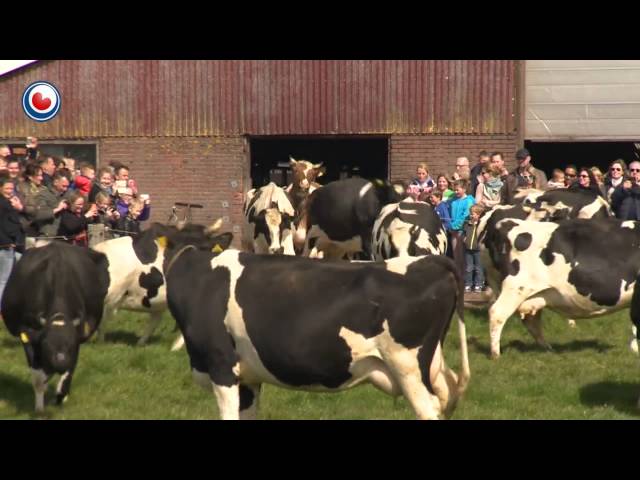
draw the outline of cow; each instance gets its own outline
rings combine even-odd
[[[105,307],[103,320],[98,334],[99,340],[104,341],[106,323],[110,322],[118,309],[150,313],[150,319],[144,332],[138,342],[139,346],[144,346],[158,326],[167,307],[166,296],[166,286],[163,274],[163,251],[157,240],[172,231],[175,237],[180,231],[180,237],[184,244],[197,244],[208,250],[228,248],[233,235],[229,233],[217,234],[223,222],[220,219],[209,227],[193,224],[187,224],[179,227],[167,226],[155,223],[136,237],[123,237],[102,242],[94,246],[94,250],[105,255],[107,259],[108,279],[108,289],[104,303]],[[182,345],[182,340],[180,336],[173,344],[172,350],[178,350]]]
[[[546,191],[531,189],[519,191],[515,196],[515,203],[531,209],[530,220],[555,221],[571,218],[601,218],[612,217],[613,213],[607,201],[602,197],[588,191],[569,189],[557,189]]]
[[[382,260],[400,256],[420,256],[430,254],[437,255],[446,253],[447,245],[447,235],[440,219],[431,205],[427,203],[414,200],[410,196],[401,202],[386,205],[379,214],[373,226],[371,251],[373,260]]]
[[[301,213],[303,209],[305,201],[312,192],[321,187],[320,183],[319,185],[315,180],[326,173],[326,168],[322,166],[322,163],[314,164],[305,160],[296,160],[290,155],[290,164],[293,176],[293,181],[285,190],[288,195],[296,214],[294,221],[296,225],[299,223]]]
[[[495,223],[494,255],[492,260],[502,279],[498,298],[489,310],[491,356],[496,359],[500,354],[500,336],[505,323],[516,310],[525,321],[527,328],[539,344],[548,347],[543,335],[540,311],[546,307],[572,318],[585,318],[598,316],[629,307],[636,278],[640,269],[640,223],[611,218],[597,219],[569,219],[559,223],[522,220],[507,218]]]
[[[295,217],[295,211],[284,189],[272,182],[267,185],[258,189],[253,189],[247,192],[243,209],[245,220],[242,245],[244,250],[261,254],[274,254],[295,255],[293,236],[295,229],[293,221]]]
[[[304,245],[303,256],[314,258],[324,258],[341,259],[362,252],[365,259],[371,259],[372,230],[376,219],[384,206],[401,200],[399,186],[393,186],[388,182],[377,180],[371,182],[361,178],[350,178],[330,183],[312,193],[307,200],[295,238],[297,245]]]
[[[164,260],[172,263],[171,270],[165,269],[169,307],[184,336],[195,382],[215,395],[222,419],[255,418],[262,383],[299,390],[333,392],[368,383],[393,396],[404,394],[419,418],[434,419],[451,414],[470,377],[460,278],[452,261],[444,256],[407,257],[390,259],[385,262],[334,262],[301,257],[258,255],[231,249],[218,254],[192,250],[177,252],[169,237]],[[458,316],[462,368],[459,376],[446,366],[443,354],[444,340],[454,313]]]
[[[631,302],[630,315],[632,322],[633,339],[631,343],[631,347],[634,352],[638,354],[638,344],[640,341],[640,288],[637,286],[640,285],[639,278],[636,278],[636,282],[634,288],[634,290]],[[637,402],[637,407],[640,408],[640,396]]]
[[[35,410],[39,413],[44,411],[47,382],[55,374],[61,374],[56,390],[56,402],[59,406],[68,398],[75,369],[77,365],[80,345],[89,339],[101,321],[104,301],[108,286],[106,266],[107,258],[102,254],[60,242],[52,242],[46,246],[27,250],[13,270],[7,284],[2,300],[1,308],[4,321],[10,333],[22,341],[28,364],[32,372],[32,382],[35,394]]]

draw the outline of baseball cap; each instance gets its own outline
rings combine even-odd
[[[525,148],[521,148],[523,149],[519,149],[516,153],[516,159],[521,160],[522,160],[530,156],[530,152]]]

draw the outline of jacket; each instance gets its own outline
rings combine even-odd
[[[510,173],[505,179],[501,194],[501,200],[502,204],[512,204],[516,193],[519,188],[534,188],[542,190],[546,190],[547,186],[547,178],[544,172],[531,166],[529,170],[530,174],[534,177],[534,182],[530,185],[525,184],[522,176],[518,172],[517,168]]]
[[[467,195],[463,198],[456,198],[451,201],[451,231],[462,231],[464,227],[464,221],[468,218],[470,209],[476,202],[474,196]]]
[[[640,185],[635,184],[629,189],[624,189],[622,183],[613,191],[611,198],[611,207],[617,218],[624,220],[640,220]]]
[[[466,250],[471,250],[475,251],[479,250],[478,232],[479,222],[475,223],[471,223],[469,220],[465,222],[464,229],[465,234],[464,239],[464,243]]]
[[[15,250],[23,253],[25,244],[25,236],[20,221],[18,213],[13,207],[8,199],[3,196],[0,196],[0,248],[7,249],[14,245]]]

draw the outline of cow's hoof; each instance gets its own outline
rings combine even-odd
[[[61,406],[66,403],[68,399],[68,395],[63,395],[65,396],[60,395],[56,395],[56,399],[55,403],[57,406]]]
[[[630,344],[630,347],[633,352],[637,354],[639,353],[638,342],[636,339],[633,339]]]
[[[499,359],[500,355],[500,353],[495,352],[491,352],[490,356],[491,360],[495,360]]]
[[[576,324],[575,320],[570,320],[572,319],[568,320],[568,324],[570,328],[576,328]]]

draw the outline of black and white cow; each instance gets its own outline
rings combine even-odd
[[[229,249],[218,255],[191,250],[175,253],[169,238],[166,257],[174,264],[167,274],[168,303],[184,336],[195,381],[209,391],[213,389],[222,419],[255,418],[262,383],[267,383],[293,389],[334,392],[368,382],[390,395],[405,395],[419,418],[436,419],[442,414],[450,416],[470,377],[460,281],[451,259],[440,256],[394,258],[385,262],[328,262],[300,257],[256,255]],[[446,366],[443,354],[444,340],[454,313],[458,313],[462,361],[460,377]]]
[[[629,306],[640,267],[640,223],[609,218],[603,219],[570,219],[559,223],[530,221],[509,218],[499,221],[495,226],[492,262],[502,278],[499,296],[489,311],[491,346],[491,353],[494,358],[500,356],[500,336],[505,323],[513,313],[518,312],[525,321],[527,328],[539,344],[547,346],[542,331],[540,311],[547,307],[570,318],[585,318],[603,315]]]
[[[193,224],[188,224],[179,227],[167,226],[155,223],[135,237],[123,237],[102,242],[94,246],[94,250],[105,255],[107,259],[108,277],[108,289],[104,304],[105,308],[104,315],[99,332],[99,339],[104,340],[106,325],[114,316],[118,309],[150,313],[150,319],[138,345],[145,345],[158,326],[167,307],[166,296],[166,287],[163,274],[163,251],[158,239],[171,232],[175,235],[181,232],[181,240],[187,244],[197,244],[207,250],[228,248],[232,238],[231,233],[217,234],[223,222],[220,219],[209,227]],[[181,336],[173,344],[172,350],[178,350],[183,344]]]
[[[396,257],[446,254],[447,246],[447,235],[440,219],[431,205],[427,203],[415,201],[410,197],[400,202],[384,206],[373,226],[372,241],[372,252],[373,260],[382,260]]]
[[[633,334],[634,338],[631,344],[632,350],[636,353],[638,353],[638,344],[640,341],[640,288],[638,288],[640,276],[636,281],[632,298],[631,302],[630,315],[632,322],[632,326]],[[640,408],[640,396],[637,403],[638,408]]]
[[[52,242],[46,246],[28,250],[14,268],[7,283],[2,300],[1,308],[4,321],[10,333],[22,341],[28,364],[31,369],[33,386],[35,393],[35,410],[41,413],[44,409],[44,398],[48,380],[55,374],[61,375],[56,391],[56,403],[61,404],[69,395],[73,373],[77,365],[80,345],[88,340],[100,323],[108,284],[105,256],[99,253],[66,244],[62,242]]]
[[[558,221],[571,218],[605,218],[613,216],[610,206],[604,198],[587,191],[568,189],[556,189],[547,191],[528,189],[515,194],[515,203],[519,203],[526,208],[531,208],[528,220],[553,221]]]
[[[298,245],[304,244],[303,255],[313,258],[324,258],[341,259],[362,252],[367,260],[371,258],[372,229],[376,219],[384,206],[401,200],[399,190],[388,182],[378,180],[371,182],[361,178],[350,178],[329,183],[309,196],[298,227],[295,240]]]
[[[309,195],[322,186],[315,180],[325,173],[326,169],[322,165],[322,163],[314,164],[305,160],[296,160],[290,155],[290,164],[292,171],[292,183],[285,189],[296,213],[294,223],[298,225],[304,205]]]
[[[253,189],[247,192],[244,208],[245,223],[243,231],[243,249],[251,252],[263,254],[276,254],[295,255],[293,237],[295,229],[293,221],[295,216],[295,211],[284,189],[272,182],[267,185],[258,189]]]

